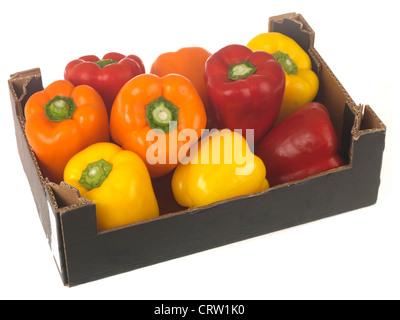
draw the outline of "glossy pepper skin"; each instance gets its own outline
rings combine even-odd
[[[267,168],[267,178],[272,186],[303,179],[313,175],[327,171],[344,165],[344,162],[338,154],[338,138],[331,122],[329,114],[326,108],[320,103],[313,102],[303,106],[281,122],[266,135],[257,146],[256,153],[263,161]]]
[[[251,50],[262,50],[271,54],[281,63],[286,75],[286,80],[285,91],[279,116],[278,121],[279,123],[291,113],[307,103],[313,101],[317,94],[319,87],[319,81],[318,77],[312,70],[311,60],[308,54],[291,38],[283,34],[274,32],[260,34],[254,37],[247,45]]]
[[[253,52],[245,46],[239,45],[229,45],[216,52],[206,61],[205,76],[208,92],[212,105],[213,116],[218,129],[227,128],[231,130],[241,129],[246,138],[246,129],[254,129],[254,142],[259,141],[271,128],[277,119],[282,101],[285,85],[285,74],[281,66],[272,55],[262,51]]]
[[[25,129],[28,140],[37,157],[43,175],[51,181],[58,183],[62,180],[65,166],[70,158],[75,154],[93,143],[109,141],[109,129],[107,112],[103,101],[99,94],[91,87],[84,85],[75,87],[71,82],[60,80],[52,83],[43,90],[32,95],[27,102],[25,108],[26,125]]]
[[[210,103],[204,77],[205,63],[212,53],[201,47],[184,47],[175,52],[167,52],[160,55],[153,63],[151,67],[150,73],[154,74],[161,77],[174,73],[182,75],[189,79],[195,87],[199,94],[203,102],[207,115],[210,115],[209,106]],[[210,123],[211,117],[208,116],[207,119],[209,124],[207,125],[210,129],[215,127]]]
[[[96,204],[96,210],[98,230],[101,231],[122,226],[157,217],[159,216],[159,207],[153,189],[149,174],[144,163],[139,156],[130,151],[123,150],[115,144],[111,143],[98,143],[92,145],[78,153],[70,159],[65,169],[64,176],[64,181],[78,189],[82,197],[90,200]]]
[[[132,79],[121,89],[113,105],[110,122],[111,135],[114,141],[126,149],[137,153],[145,162],[152,178],[162,177],[171,171],[179,164],[179,157],[181,146],[189,147],[190,142],[183,139],[178,141],[180,133],[186,129],[190,129],[195,136],[193,143],[197,142],[206,126],[206,113],[201,99],[192,83],[186,78],[177,74],[172,74],[162,77],[151,74],[143,74]]]
[[[265,177],[266,173],[266,169],[261,159],[254,155],[251,151],[246,141],[242,135],[228,129],[221,130],[213,130],[209,135],[202,138],[185,162],[177,167],[173,175],[172,182],[173,193],[176,200],[181,206],[192,208],[208,205],[218,201],[229,199],[235,197],[265,191],[270,187]]]
[[[68,63],[64,72],[64,78],[76,85],[88,85],[95,89],[102,97],[109,114],[110,114],[113,103],[119,91],[125,83],[135,76],[141,74],[145,73],[145,68],[141,59],[135,55],[126,56],[119,53],[112,52],[107,54],[101,59],[94,55],[90,55],[81,57]]]

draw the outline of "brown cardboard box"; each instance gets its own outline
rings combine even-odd
[[[316,100],[327,106],[340,141],[340,153],[346,161],[346,166],[296,182],[272,188],[265,192],[221,202],[193,210],[187,210],[177,205],[169,191],[170,176],[155,180],[154,186],[160,205],[162,217],[101,233],[97,233],[96,206],[80,196],[75,189],[66,184],[57,185],[46,180],[42,175],[35,156],[27,141],[24,131],[24,107],[27,100],[33,93],[43,88],[40,70],[34,69],[14,74],[10,77],[9,84],[19,154],[33,193],[40,219],[52,250],[64,284],[73,286],[131,270],[249,238],[313,221],[374,204],[378,194],[386,128],[370,107],[357,105],[351,98],[314,47],[314,32],[300,14],[293,13],[270,18],[269,30],[283,33],[295,39],[309,54],[313,63],[313,69],[320,77],[320,89]]]

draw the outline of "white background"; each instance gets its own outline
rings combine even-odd
[[[1,145],[0,280],[0,299],[400,299],[400,217],[398,212],[399,146],[399,113],[394,101],[394,92],[399,90],[397,75],[399,63],[398,50],[394,46],[398,39],[399,25],[394,23],[395,1],[290,1],[235,1],[178,1],[174,0],[162,1],[35,1],[4,1],[0,12],[1,52]],[[7,82],[11,73],[37,67],[41,68],[44,86],[62,78],[65,65],[71,60],[87,54],[102,55],[110,51],[140,55],[148,69],[159,54],[189,46],[202,46],[212,52],[232,43],[246,44],[256,34],[267,31],[268,17],[289,12],[298,12],[304,16],[316,33],[316,48],[357,103],[370,104],[388,128],[378,203],[374,206],[282,231],[101,280],[70,289],[63,286],[37,214],[32,195],[17,152]]]

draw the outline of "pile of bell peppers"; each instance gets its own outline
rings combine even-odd
[[[310,57],[294,40],[280,33],[264,33],[256,36],[245,45],[235,44],[226,46],[213,53],[201,47],[186,47],[174,52],[163,53],[153,62],[147,74],[143,61],[136,55],[128,55],[112,52],[100,59],[94,55],[84,56],[65,64],[64,79],[53,82],[43,90],[32,95],[25,105],[26,135],[32,149],[35,153],[44,178],[57,183],[64,181],[75,187],[81,195],[95,203],[99,231],[106,230],[158,217],[160,211],[153,185],[158,178],[171,175],[170,187],[175,200],[182,207],[193,208],[208,205],[224,200],[265,191],[271,187],[299,180],[345,165],[338,153],[338,140],[327,109],[315,100],[319,87],[319,78],[313,70]]]

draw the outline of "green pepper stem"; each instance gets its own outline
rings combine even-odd
[[[286,73],[290,75],[297,75],[298,71],[297,65],[294,62],[290,57],[288,54],[282,53],[281,51],[275,52],[277,53],[272,54],[275,58],[281,65]]]
[[[105,180],[106,180],[112,169],[112,164],[108,162],[103,159],[94,162],[89,164],[83,172],[79,181],[82,186],[88,190],[91,190],[95,188],[100,187]]]
[[[62,121],[67,119],[71,119],[76,109],[76,105],[71,97],[65,97],[57,95],[45,105],[45,113],[47,117],[50,121]]]
[[[102,68],[110,64],[118,63],[119,62],[112,59],[104,59],[94,62],[95,63],[101,67],[99,68]]]
[[[168,133],[175,129],[178,123],[179,115],[179,108],[175,106],[172,102],[168,100],[163,97],[161,97],[146,105],[146,119],[151,129],[157,129],[161,130],[166,133]]]
[[[237,64],[229,66],[228,73],[228,77],[229,79],[234,81],[236,80],[243,79],[255,73],[257,69],[253,64],[246,60]]]

